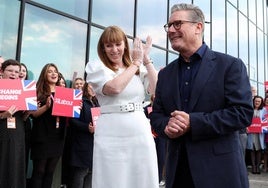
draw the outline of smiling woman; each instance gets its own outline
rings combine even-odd
[[[0,111],[0,154],[0,164],[1,168],[0,175],[0,187],[19,187],[24,188],[26,187],[25,168],[25,141],[23,115],[23,111],[17,111],[16,106],[11,106],[8,110],[4,111]],[[3,79],[18,79],[19,77],[20,64],[17,60],[10,59],[3,62],[2,67],[0,72],[2,73]],[[10,95],[13,94],[20,93],[20,90],[2,90],[1,94],[10,94],[8,95],[0,95],[2,102],[5,98],[16,98],[18,95]]]

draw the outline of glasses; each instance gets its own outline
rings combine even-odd
[[[173,21],[175,22],[165,24],[164,27],[165,31],[168,32],[170,27],[173,25],[173,26],[175,30],[179,30],[180,29],[182,24],[187,23],[196,23],[198,22],[183,20],[176,20],[178,21]]]

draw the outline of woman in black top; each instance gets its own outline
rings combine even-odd
[[[32,112],[33,119],[33,123],[31,143],[31,157],[33,161],[33,171],[31,185],[32,183],[32,188],[50,188],[52,183],[53,178],[53,174],[58,161],[61,156],[63,151],[64,141],[64,134],[66,121],[65,117],[52,116],[52,110],[55,88],[59,83],[59,73],[58,69],[55,64],[50,63],[45,65],[42,70],[37,83],[37,98],[39,105],[39,107],[37,111]]]

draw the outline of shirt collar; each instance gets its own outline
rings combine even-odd
[[[206,51],[207,47],[207,46],[204,41],[201,46],[190,58],[191,61],[194,61],[202,59]],[[185,62],[182,56],[180,54],[179,58],[180,62],[182,59],[182,62]]]

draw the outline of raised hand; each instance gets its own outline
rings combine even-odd
[[[131,54],[133,62],[137,63],[135,64],[140,63],[137,65],[140,65],[143,61],[143,51],[142,42],[139,38],[135,38],[134,41],[133,45],[132,54]]]

